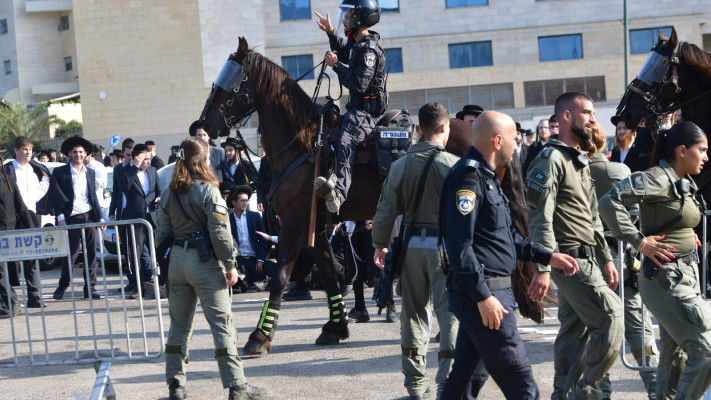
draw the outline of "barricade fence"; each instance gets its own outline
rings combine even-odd
[[[700,291],[705,300],[707,293],[707,271],[708,263],[707,228],[708,224],[707,220],[711,213],[711,209],[704,212],[702,220],[702,236],[701,240],[702,246],[699,252],[699,259],[701,260],[700,273]],[[619,295],[623,302],[624,307],[625,291],[625,273],[627,268],[624,263],[624,252],[627,245],[624,241],[618,241],[618,253],[616,262],[618,270],[620,271],[618,289]],[[643,355],[641,366],[634,365],[627,360],[626,353],[627,340],[623,338],[620,354],[621,361],[626,368],[637,371],[645,372],[657,371],[656,367],[647,365],[648,358]],[[642,343],[647,343],[645,334],[646,330],[646,318],[643,317],[647,311],[643,300],[641,303],[641,312],[642,316],[641,321]],[[639,210],[632,210],[629,215],[638,216]],[[640,264],[644,265],[644,255],[640,254]],[[624,311],[622,315],[624,325]],[[638,272],[642,274],[643,270]]]
[[[0,232],[0,266],[3,270],[4,287],[10,288],[9,268],[15,268],[12,262],[18,263],[21,283],[17,298],[23,310],[19,313],[11,312],[10,319],[0,320],[0,368],[78,364],[93,364],[99,375],[91,399],[114,396],[108,377],[110,363],[116,361],[137,361],[155,359],[161,356],[166,348],[161,295],[158,278],[160,271],[156,263],[153,228],[145,219],[135,219],[105,223],[92,223]],[[152,295],[144,296],[142,285],[137,285],[138,295],[131,296],[125,289],[129,282],[122,271],[131,268],[138,282],[143,282],[140,265],[143,248],[133,249],[138,229],[145,231],[145,243],[150,255]],[[56,281],[47,277],[57,272],[42,272],[39,267],[39,259],[51,257],[64,259],[69,266],[69,285],[62,301],[55,301],[52,294],[57,286]],[[85,289],[84,282],[89,282],[89,255],[87,250],[87,233],[90,229],[96,231],[96,289],[101,295],[101,299],[93,299],[89,288]],[[36,267],[42,308],[27,308],[27,292],[24,277],[25,268]],[[80,254],[74,266],[71,262],[70,234],[76,235],[80,231]],[[114,231],[115,255],[108,253],[101,233],[107,226]],[[115,256],[119,274],[107,273],[107,259]],[[9,310],[18,309],[17,305],[9,304]],[[133,262],[126,264],[124,257],[130,257]],[[88,298],[83,297],[88,289]]]

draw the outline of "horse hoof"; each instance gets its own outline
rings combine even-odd
[[[243,355],[252,355],[259,356],[267,354],[269,351],[264,344],[251,341],[246,343],[243,349]]]
[[[322,332],[316,340],[316,344],[319,345],[336,345],[340,343],[340,339],[337,334],[330,332]]]
[[[250,336],[248,341],[245,345],[243,349],[243,355],[249,355],[260,356],[266,354],[272,350],[271,341],[263,334],[256,329]]]

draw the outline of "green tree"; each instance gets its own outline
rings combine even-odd
[[[15,138],[23,136],[29,138],[33,143],[37,143],[49,137],[49,125],[55,121],[56,117],[48,115],[46,104],[26,105],[15,103],[5,107],[0,107],[0,144],[7,149],[11,149],[14,144]]]
[[[72,120],[68,122],[66,122],[58,118],[55,122],[57,126],[55,130],[55,137],[58,138],[64,137],[65,135],[68,137],[77,135],[81,136],[83,132],[83,127],[82,123],[76,120]]]

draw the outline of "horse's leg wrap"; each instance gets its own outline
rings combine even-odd
[[[271,341],[273,338],[274,332],[277,325],[278,318],[280,309],[280,303],[271,303],[268,299],[264,304],[264,305],[257,328],[260,331]]]
[[[348,318],[347,314],[345,310],[345,302],[340,292],[336,291],[331,293],[326,293],[329,310],[329,316],[331,321],[335,323],[347,325],[348,323]]]

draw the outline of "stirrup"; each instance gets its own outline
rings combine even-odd
[[[324,177],[317,177],[314,182],[314,186],[316,194],[319,198],[324,198],[334,191],[336,185],[337,179],[336,174],[331,174],[327,179]]]

